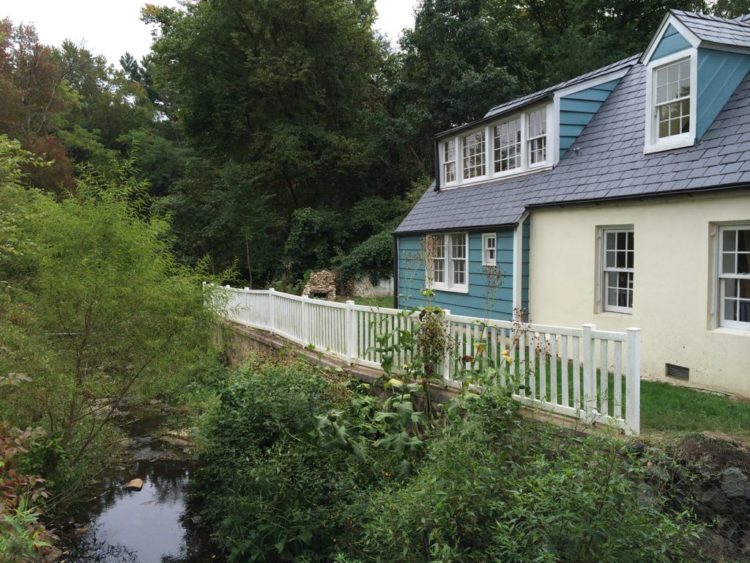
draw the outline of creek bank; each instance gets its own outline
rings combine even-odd
[[[727,436],[716,436],[709,433],[688,435],[677,446],[674,453],[677,460],[691,467],[692,479],[686,486],[686,492],[694,498],[696,515],[708,525],[714,524],[706,533],[705,539],[709,555],[715,560],[747,560],[750,556],[750,450],[746,445]]]

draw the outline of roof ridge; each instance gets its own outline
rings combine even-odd
[[[750,30],[750,24],[745,21],[746,19],[750,19],[750,14],[747,14],[738,18],[725,18],[713,15],[676,9],[670,9],[669,12],[675,15],[680,15],[716,22],[736,25],[744,29]]]
[[[639,53],[611,63],[584,73],[569,79],[544,88],[534,92],[529,93],[496,105],[489,109],[485,115],[488,115],[497,109],[518,101],[548,93],[553,92],[564,87],[575,85],[577,82],[587,80],[605,74],[608,69],[627,66],[631,61],[635,65],[640,58],[642,53]]]

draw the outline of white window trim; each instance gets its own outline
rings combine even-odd
[[[647,67],[644,154],[648,154],[695,145],[697,113],[697,62],[698,58],[697,49],[692,47],[650,62]],[[690,62],[690,129],[688,133],[673,136],[663,139],[657,139],[655,95],[655,71],[662,67],[689,58]]]
[[[527,115],[541,108],[539,104],[530,107],[510,115],[504,115],[480,127],[467,130],[439,140],[438,148],[441,189],[450,189],[477,184],[490,180],[508,177],[513,177],[550,169],[556,163],[555,154],[558,150],[558,142],[554,135],[559,135],[559,120],[555,111],[555,101],[545,103],[546,111],[546,159],[529,167],[528,160]],[[521,145],[520,166],[512,170],[498,172],[494,172],[494,127],[519,118],[521,123]],[[463,176],[463,140],[466,136],[484,129],[485,139],[485,175],[465,180]],[[457,165],[456,182],[445,183],[444,172],[444,143],[454,139],[456,144]]]
[[[461,146],[460,161],[460,173],[458,176],[459,183],[473,183],[487,180],[490,176],[489,164],[490,162],[490,149],[492,146],[488,140],[489,131],[487,127],[482,127],[466,131],[461,133],[456,139],[457,146]],[[484,164],[485,174],[480,176],[475,176],[469,179],[464,182],[464,160],[465,156],[463,151],[464,147],[464,139],[468,136],[472,135],[483,132],[484,136],[484,141],[485,151]]]
[[[724,296],[724,285],[721,279],[750,279],[750,275],[744,274],[726,275],[722,276],[723,242],[723,235],[725,230],[735,230],[739,228],[746,228],[750,227],[750,222],[739,222],[730,224],[723,224],[718,228],[716,250],[715,270],[716,296],[718,303],[717,328],[723,328],[736,329],[744,331],[750,331],[750,322],[734,321],[725,319]]]
[[[497,266],[497,238],[496,233],[486,233],[482,235],[482,266]],[[488,247],[487,246],[487,241],[491,239],[494,240],[494,259],[490,260],[487,256]]]
[[[606,254],[607,250],[606,243],[606,239],[607,233],[618,232],[634,232],[634,225],[622,225],[620,226],[606,226],[600,227],[600,235],[599,239],[600,243],[598,275],[600,308],[600,312],[628,314],[632,315],[634,310],[633,307],[623,307],[608,304],[607,297],[607,273],[611,271],[620,272],[628,272],[634,274],[635,268],[608,268],[606,265]],[[632,289],[635,291],[635,284]],[[634,259],[635,257],[635,247],[634,250]]]
[[[529,137],[526,131],[522,131],[522,139],[525,139],[524,155],[523,156],[526,160],[524,164],[527,170],[535,170],[539,168],[548,166],[550,161],[550,114],[550,105],[544,106],[545,112],[545,134],[532,138]],[[531,153],[528,146],[533,139],[545,138],[545,160],[532,164],[529,162]],[[528,121],[531,114],[543,108],[536,107],[524,112],[523,120],[525,123],[525,129],[528,130]]]
[[[445,283],[434,282],[429,271],[425,271],[425,284],[428,288],[445,292],[464,293],[469,293],[469,258],[470,254],[469,243],[469,237],[467,232],[450,232],[446,233],[434,233],[426,236],[443,236],[443,256],[444,266],[443,270]],[[465,243],[466,253],[464,260],[465,265],[464,267],[466,284],[456,284],[452,283],[453,277],[453,267],[451,235],[463,235]]]

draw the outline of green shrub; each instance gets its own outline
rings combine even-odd
[[[467,414],[454,418],[432,442],[426,459],[414,479],[401,486],[391,486],[375,494],[364,511],[362,532],[355,545],[359,556],[368,560],[424,561],[428,560],[457,561],[667,561],[689,557],[696,530],[685,514],[671,514],[664,508],[668,496],[645,502],[641,490],[648,477],[641,463],[620,453],[621,442],[571,436],[558,429],[529,428],[529,422],[521,422],[509,400],[497,392],[463,404]]]

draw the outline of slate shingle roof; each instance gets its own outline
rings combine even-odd
[[[740,47],[750,47],[750,24],[742,19],[727,19],[713,16],[678,10],[669,10],[673,15],[703,41]]]
[[[618,71],[626,69],[635,64],[641,55],[635,55],[582,75],[539,91],[505,103],[494,107],[486,113],[485,118],[502,114],[544,98],[556,91],[565,88],[593,79],[606,74],[614,73]]]
[[[694,146],[667,152],[643,155],[646,68],[639,64],[632,67],[565,155],[553,170],[466,187],[435,192],[431,186],[397,229],[397,233],[503,226],[515,224],[527,208],[536,206],[675,193],[750,184],[750,73],[746,76],[699,143]]]

